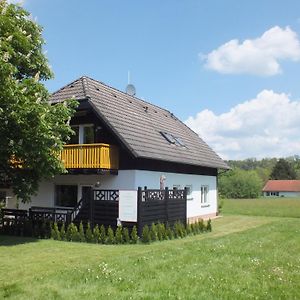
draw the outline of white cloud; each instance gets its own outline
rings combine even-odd
[[[281,72],[279,61],[286,60],[298,61],[300,58],[300,44],[299,39],[296,33],[288,27],[283,29],[277,26],[276,26],[263,33],[261,37],[252,40],[248,39],[240,43],[238,39],[231,40],[206,55],[200,54],[201,58],[206,61],[205,67],[224,74],[240,74],[244,73],[265,76],[269,76],[277,74]]]
[[[283,93],[281,94],[276,93],[271,90],[263,90],[253,99],[245,102],[234,107],[228,112],[218,115],[209,110],[204,110],[193,117],[190,117],[184,122],[196,132],[224,159],[241,159],[251,157],[261,158],[266,157],[283,157],[300,153],[300,101],[292,101],[288,95]]]

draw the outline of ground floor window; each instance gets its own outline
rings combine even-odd
[[[206,203],[208,202],[208,195],[209,187],[207,186],[201,186],[201,203],[205,204]]]
[[[192,199],[192,194],[193,190],[192,185],[186,185],[186,187],[185,187],[187,191],[187,200],[192,200],[193,198]]]
[[[78,188],[77,185],[56,185],[55,188],[55,206],[70,207],[74,207],[77,203]]]
[[[271,196],[279,196],[279,192],[271,192],[271,194],[270,192]]]

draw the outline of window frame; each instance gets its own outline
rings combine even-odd
[[[193,186],[192,184],[188,184],[184,186],[186,187],[184,188],[187,188],[187,200],[193,200],[193,195],[192,197],[193,191]]]
[[[54,189],[54,205],[55,207],[68,208],[74,208],[78,202],[78,196],[79,188],[77,184],[55,184]],[[59,190],[58,192],[59,187],[76,187],[76,192],[74,192],[74,197],[76,200],[76,201],[74,200],[74,205],[63,205],[61,198],[58,202],[58,200]]]
[[[201,206],[207,207],[205,206],[209,206],[209,186],[207,185],[201,185],[201,190],[200,188],[201,195],[200,197],[202,198],[200,200]]]

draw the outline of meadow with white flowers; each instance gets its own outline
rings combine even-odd
[[[245,205],[244,200],[234,200],[239,201],[224,206],[224,216],[214,220],[212,232],[180,239],[147,244],[123,245],[103,245],[47,240],[36,240],[27,238],[0,236],[0,299],[202,299],[300,299],[300,218],[293,215],[298,206],[290,206],[290,217],[284,203],[274,202],[274,206],[282,205],[286,216],[261,216],[230,213],[230,208]],[[269,212],[278,211],[277,207],[271,207]],[[253,214],[257,211],[252,207]]]

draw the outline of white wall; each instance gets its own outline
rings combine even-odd
[[[81,186],[95,186],[96,183],[100,182],[100,189],[134,189],[134,171],[130,170],[121,170],[118,175],[59,175],[50,180],[41,182],[39,188],[37,195],[32,196],[31,202],[25,204],[20,201],[19,206],[20,209],[27,209],[32,206],[54,207],[55,201],[55,185],[78,185],[78,197],[77,201],[81,199]],[[16,206],[15,201],[10,201],[9,208],[15,208]]]
[[[160,189],[160,178],[163,174],[166,177],[165,186],[171,189],[175,185],[179,185],[183,189],[187,185],[192,185],[192,194],[190,198],[187,202],[187,218],[203,215],[215,213],[217,212],[217,196],[216,177],[214,176],[195,175],[161,172],[135,170],[135,184],[134,188],[137,189],[140,185],[142,188],[146,185],[148,189]],[[209,187],[208,200],[207,204],[201,204],[201,185],[205,185]]]
[[[139,187],[147,186],[148,189],[160,189],[160,178],[163,174],[166,177],[165,186],[172,189],[174,185],[179,185],[182,189],[188,185],[192,185],[192,194],[188,197],[187,206],[187,217],[193,217],[215,213],[217,212],[217,201],[216,180],[215,176],[194,175],[163,172],[159,172],[139,170],[120,170],[118,175],[62,175],[56,176],[51,180],[41,182],[38,194],[32,197],[32,202],[28,204],[20,203],[19,208],[27,209],[31,206],[41,206],[50,207],[54,206],[55,188],[56,184],[79,185],[78,200],[81,198],[81,186],[86,185],[94,186],[98,181],[100,184],[100,189],[112,189],[135,190]],[[201,204],[201,185],[205,185],[209,187],[208,200],[208,204]],[[9,207],[11,208],[15,207],[12,201]]]

